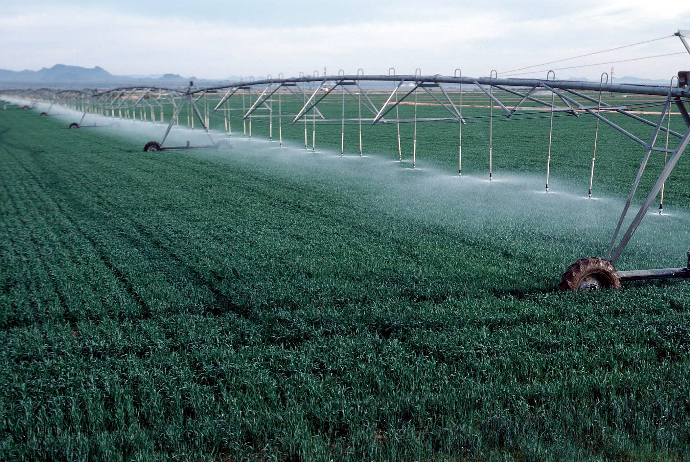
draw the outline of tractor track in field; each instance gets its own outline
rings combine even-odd
[[[183,269],[200,285],[208,289],[212,294],[214,298],[213,306],[206,308],[207,313],[218,316],[230,311],[245,319],[251,319],[251,308],[234,303],[231,297],[216,286],[224,279],[215,271],[211,270],[210,274],[213,280],[205,277],[200,272],[167,246],[158,238],[146,229],[144,225],[133,218],[122,208],[102,194],[92,184],[89,177],[84,174],[74,173],[70,175],[89,193],[98,199],[102,204],[107,205],[109,209],[117,211],[118,218],[124,219],[138,232],[142,239],[138,239],[128,232],[122,235],[133,247],[139,249],[152,247]],[[99,210],[102,214],[105,210]]]
[[[46,198],[74,228],[83,238],[91,244],[99,258],[108,269],[123,286],[130,296],[142,311],[142,317],[146,319],[150,318],[152,313],[150,308],[142,296],[137,291],[124,273],[122,273],[108,257],[102,246],[80,226],[77,222],[56,199],[54,195],[48,194],[48,190],[39,177],[22,163],[16,156],[9,154],[19,165],[36,183],[45,194]]]
[[[423,255],[414,248],[410,247],[406,240],[387,233],[377,228],[341,217],[338,213],[325,213],[294,200],[287,199],[276,194],[271,194],[271,190],[251,186],[243,182],[242,186],[234,184],[258,197],[269,198],[271,204],[288,208],[299,213],[305,213],[328,221],[337,228],[349,228],[356,234],[365,234],[373,236],[382,241],[387,241],[396,246],[396,251],[417,264],[423,264]],[[510,251],[503,249],[497,250],[490,244],[482,240],[474,239],[450,230],[440,225],[425,223],[420,223],[416,230],[422,235],[432,237],[450,237],[461,247],[468,247],[480,252],[489,254],[494,253],[502,258]],[[193,171],[202,176],[209,176],[216,177],[220,180],[228,180],[219,173],[211,172],[203,165],[199,164],[193,166],[187,166],[188,170]],[[426,301],[427,297],[416,295],[414,290],[408,287],[401,288],[409,300],[416,302]],[[285,191],[293,192],[299,192],[301,187],[282,183],[276,184],[272,183],[274,190],[278,188]],[[243,172],[243,179],[248,179],[260,184],[265,182],[266,178],[251,173]],[[381,215],[385,216],[392,222],[399,221],[399,217],[384,211],[377,211]],[[531,256],[515,256],[511,254],[511,258],[523,262],[531,262]],[[175,163],[164,158],[159,158],[160,162],[171,167],[176,167]],[[540,237],[547,241],[558,241],[558,238],[550,235],[544,235]],[[519,297],[526,297],[543,291],[527,291]],[[349,208],[350,204],[346,202],[338,204],[345,208]],[[442,297],[434,302],[439,303],[443,302]],[[504,296],[503,293],[494,296]]]
[[[80,185],[86,189],[103,203],[108,205],[110,209],[116,210],[119,218],[126,220],[145,239],[137,239],[131,234],[124,234],[125,239],[136,248],[147,248],[147,243],[184,268],[201,286],[205,287],[214,295],[215,303],[213,307],[207,307],[207,312],[216,316],[230,311],[245,319],[251,320],[252,316],[250,307],[235,304],[230,296],[226,294],[217,286],[225,277],[210,269],[210,275],[213,279],[207,278],[153,234],[141,223],[129,215],[126,210],[103,195],[93,186],[89,177],[84,174],[73,174],[73,178],[77,179]],[[345,219],[334,218],[333,216],[304,205],[273,196],[271,197],[273,205],[289,206],[294,210],[328,220],[343,227],[349,227],[359,234],[363,233],[374,235],[382,239],[389,236],[379,230],[359,223],[353,223]],[[415,262],[420,263],[420,254],[407,246],[403,239],[393,237],[389,240],[396,245],[400,252]],[[243,184],[242,189],[260,197],[266,197],[266,191]],[[201,175],[210,173],[202,166],[190,168]],[[248,174],[244,176],[258,182],[265,180],[254,175]],[[428,229],[423,233],[433,235],[438,235],[444,233]],[[223,266],[223,262],[211,255],[209,259]],[[425,301],[417,297],[411,294],[410,299],[414,301]],[[295,191],[293,187],[285,185],[280,189]],[[176,167],[173,162],[162,161],[172,167]],[[470,243],[476,247],[476,242]],[[409,288],[404,290],[409,293]]]
[[[64,293],[58,284],[53,270],[48,264],[44,258],[40,259],[42,267],[50,279],[53,289],[58,298],[60,304],[63,310],[63,317],[69,322],[72,329],[75,330],[77,318],[71,313],[67,299]],[[21,209],[18,205],[15,196],[14,198],[5,184],[5,188],[11,205],[15,210],[16,217],[25,229],[30,241],[37,250],[43,247],[38,241],[32,228],[29,224],[23,217],[21,213]]]

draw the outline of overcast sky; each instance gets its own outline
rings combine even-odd
[[[671,35],[679,29],[690,29],[690,0],[642,1],[637,0],[503,1],[393,1],[357,0],[331,1],[299,0],[290,1],[260,0],[119,0],[115,2],[75,0],[24,0],[3,5],[0,20],[0,69],[35,70],[59,63],[89,67],[100,66],[115,75],[174,73],[201,78],[225,78],[232,76],[294,75],[319,71],[355,73],[360,67],[368,74],[387,73],[391,66],[399,73],[412,73],[419,67],[423,74],[451,74],[459,67],[466,76],[484,76],[494,69],[506,77],[507,71]],[[547,69],[556,69],[557,78],[584,77],[598,79],[600,74],[613,66],[616,76],[668,79],[678,71],[690,69],[690,57],[676,36],[643,45],[528,69],[537,72],[520,77],[545,77]],[[569,69],[561,68],[682,52],[666,57]]]

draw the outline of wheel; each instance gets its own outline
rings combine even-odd
[[[614,266],[607,260],[595,257],[581,258],[567,268],[566,272],[563,274],[559,288],[562,290],[579,291],[598,290],[604,288],[620,289],[621,285],[617,272]]]
[[[46,116],[48,115],[47,112],[42,112],[41,111],[40,116]]]
[[[79,124],[77,123],[71,123],[69,126],[70,129],[76,129],[80,128]]]
[[[161,145],[157,142],[153,141],[149,141],[144,147],[143,151],[148,152],[152,152],[161,151],[162,149]]]
[[[215,146],[217,150],[229,150],[233,149],[233,145],[232,144],[229,140],[225,139],[226,140],[221,140],[217,142]]]

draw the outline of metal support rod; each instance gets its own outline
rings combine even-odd
[[[309,99],[304,106],[293,120],[292,124],[295,124],[301,118],[310,110],[315,110],[317,104],[321,101],[333,91],[334,91],[336,87],[340,85],[340,83],[335,83],[334,86],[327,91],[322,95],[314,102],[312,104],[312,101],[319,91],[327,83],[324,79],[320,84]]]
[[[599,118],[596,118],[595,135],[594,140],[593,153],[591,165],[590,177],[588,197],[592,198],[593,179],[598,139],[599,123]],[[606,83],[608,83],[608,73],[604,72],[600,77],[600,88],[598,101],[597,108],[597,114],[599,114],[601,103],[602,95],[601,86],[604,82],[604,74],[606,77]]]
[[[361,103],[362,90],[358,80],[357,79],[356,83],[358,90],[358,115],[359,137],[359,153],[361,158],[363,156],[362,139],[362,118],[361,113],[362,101]],[[358,78],[360,74],[363,75],[364,73],[362,69],[358,69],[357,74]]]
[[[459,112],[458,110],[459,118],[459,139],[458,162],[458,175],[461,176],[462,174],[462,127],[463,123],[462,112],[462,82],[459,85]],[[454,76],[462,75],[461,69],[455,69]]]
[[[251,105],[249,109],[246,114],[243,115],[244,119],[248,117],[260,106],[262,102],[265,102],[265,100],[262,101],[262,99],[266,94],[270,86],[266,86],[262,93],[259,96],[254,104],[251,104],[251,99],[250,99],[250,103]],[[250,98],[251,98],[251,92],[250,94]]]
[[[209,112],[208,97],[206,92],[204,95],[203,107],[204,105],[204,114],[205,124],[208,130],[209,128],[210,130],[210,116]]]
[[[450,105],[452,107],[453,111],[449,111],[459,118],[461,118],[460,119],[462,123],[466,123],[462,118],[460,113],[457,107],[453,101],[449,94],[446,90],[443,85],[439,83],[438,86],[444,96]]]
[[[228,134],[228,111],[227,104],[226,104],[223,111],[224,117],[224,126],[226,134]]]
[[[690,127],[690,116],[688,112],[680,98],[676,97],[675,99],[675,103],[679,110],[679,111],[687,126]]]
[[[688,129],[683,139],[665,167],[641,208],[619,244],[610,260],[614,265],[637,228],[640,222],[646,213],[649,207],[659,192],[663,184],[667,179],[685,149],[690,141],[690,129]]]
[[[674,35],[678,36],[688,52],[689,54],[690,52],[690,45],[685,39],[689,34],[690,36],[690,31],[686,30],[678,30]]]
[[[669,134],[671,122],[671,115],[673,109],[669,108],[667,119],[667,127],[665,141],[665,149],[668,149],[669,141]],[[660,194],[659,213],[661,216],[663,209],[663,203],[665,188],[665,183],[663,183]],[[664,152],[664,167],[667,165],[668,152]],[[674,79],[678,79],[674,75],[671,79],[670,86],[672,89]]]
[[[560,97],[564,99],[568,100],[576,105],[580,109],[592,115],[601,120],[608,125],[612,127],[621,133],[625,135],[645,148],[648,146],[647,143],[642,140],[628,131],[619,126],[591,109],[585,107],[578,102],[561,93],[548,85],[542,82],[542,87],[546,88],[551,91],[555,93]],[[656,128],[659,125],[655,125]]]
[[[526,94],[522,94],[518,92],[510,91],[501,87],[498,87],[510,93],[515,94],[522,97],[522,98],[513,108],[508,116],[508,118],[512,117],[517,111],[517,110],[530,96],[536,89],[538,87],[532,87]]]
[[[359,142],[359,152],[360,158],[363,154],[362,143],[362,123],[361,106],[362,108],[361,101],[361,89],[358,93],[358,112]]]
[[[307,132],[308,128],[307,127],[307,120],[305,117],[304,122],[304,146],[305,150],[308,149],[308,136]],[[306,106],[306,94],[305,90],[306,90],[304,86],[303,85],[300,89],[302,93],[303,102]]]
[[[312,151],[314,154],[315,150],[315,138],[316,116],[316,112],[314,108],[312,111]],[[317,88],[315,91],[315,94],[320,90],[325,83],[325,81],[323,81]],[[318,76],[318,71],[314,71],[314,76]],[[330,90],[325,94],[328,95],[332,90],[333,89],[328,89]],[[315,106],[316,102],[314,105]]]
[[[490,85],[490,90],[487,91],[482,85],[477,82],[473,83],[488,96],[489,96],[492,106],[494,101],[497,105],[498,105],[506,112],[508,116],[512,115],[510,110],[499,100],[495,97],[493,95],[493,85]],[[491,71],[493,72],[491,73],[495,72],[497,71]]]
[[[690,269],[686,268],[677,268],[657,269],[641,270],[617,271],[617,275],[621,281],[631,281],[640,280],[661,279],[684,278],[690,278]]]
[[[364,105],[364,107],[368,109],[372,114],[376,114],[380,111],[378,110],[377,110],[375,105],[369,97],[367,93],[363,91],[358,80],[355,83],[357,87],[359,92],[363,95],[366,101]]]
[[[493,143],[493,104],[494,98],[492,94],[493,86],[492,84],[488,93],[490,102],[490,113],[489,136],[489,180],[492,181],[492,165]],[[491,77],[497,77],[497,70],[492,70],[490,74]]]
[[[576,101],[564,95],[560,92],[555,90],[546,84],[544,83],[542,87],[548,88],[551,92],[558,96],[569,108],[569,112],[579,118],[579,115],[570,104],[570,102],[574,103],[578,108],[582,109],[583,105]],[[553,82],[547,78],[546,82]],[[553,104],[551,106],[553,109]]]
[[[450,112],[454,117],[458,117],[457,109],[454,105],[451,99],[451,105],[452,109],[447,106],[435,95],[429,90],[428,86],[422,85],[421,88],[428,94],[437,102],[438,102],[440,106]],[[438,86],[441,90],[447,99],[448,98],[447,94],[440,84],[436,86]]]
[[[399,111],[399,104],[397,92],[395,97],[396,101],[395,107],[396,113],[396,121],[397,141],[399,157],[399,161],[402,162],[402,153],[401,134],[400,130]]]
[[[341,116],[341,156],[344,156],[344,139],[345,117],[345,87],[342,87],[342,96],[341,109],[342,113]]]
[[[648,121],[648,120],[619,108],[615,108],[608,103],[602,102],[601,104],[602,108],[610,109],[616,112],[631,118],[635,120],[645,124],[653,127],[655,126],[654,122]],[[597,103],[597,100],[589,96],[576,91],[570,89],[566,89],[567,92],[592,102]],[[671,131],[670,134],[680,139],[683,135],[674,131]],[[661,129],[666,130],[665,127]]]
[[[555,99],[555,93],[552,93],[552,99],[550,113],[550,121],[549,138],[547,159],[546,176],[546,193],[549,189],[550,163],[551,157],[552,139],[553,123],[553,119]],[[549,80],[548,76],[553,74],[553,80],[555,80],[555,72],[551,69],[547,74],[547,81]]]
[[[269,141],[272,141],[273,137],[273,101],[272,94],[276,92],[274,90],[272,93],[267,99],[270,98],[269,115]],[[277,87],[280,88],[280,86]]]
[[[178,130],[179,128],[179,111],[177,111],[177,106],[174,98],[171,98],[171,102],[175,110],[174,113],[173,118],[175,121],[175,126]]]
[[[398,98],[397,93],[399,89],[405,82],[405,80],[401,80],[396,88],[392,94],[391,94],[386,102],[381,109],[376,115],[372,123],[372,125],[376,124],[382,118],[395,107],[397,109],[398,106],[418,88],[418,84],[416,81],[414,87],[409,91],[401,98]],[[394,95],[396,99],[394,106],[386,107]]]
[[[127,91],[125,90],[121,90],[118,95],[113,98],[113,100],[108,107],[108,108],[112,108],[112,107],[116,101],[118,101],[121,97]],[[122,103],[121,101],[121,103],[118,107],[118,108],[121,107]]]
[[[299,85],[295,84],[292,85],[286,84],[283,86],[293,95],[299,100],[302,100],[302,104],[304,104],[304,100],[303,96],[300,90],[300,94],[291,89],[291,86],[295,86],[295,87],[299,88]],[[321,119],[325,119],[325,118],[321,112],[319,111],[318,107],[314,107],[315,110],[317,114]]]
[[[666,113],[670,106],[670,98],[668,98],[662,111],[658,122],[639,168],[636,178],[630,192],[617,226],[614,232],[611,242],[607,251],[607,259],[610,259],[613,264],[615,260],[611,257],[615,242],[623,223],[644,171],[661,127]],[[616,251],[617,254],[615,258],[621,253],[618,250],[622,251],[619,243],[619,247]]]
[[[416,168],[416,158],[417,136],[417,119],[418,97],[418,92],[419,82],[414,82],[416,83],[414,91],[414,95],[415,99],[414,104],[414,119],[413,142],[413,169]],[[421,70],[417,69],[414,76],[421,75]]]
[[[245,91],[243,91],[242,94],[242,109],[243,115],[245,112]],[[247,137],[246,136],[246,130],[247,126],[246,125],[246,120],[243,116],[243,138]]]
[[[393,82],[394,88],[395,97],[396,119],[397,143],[399,156],[399,161],[402,162],[402,156],[401,141],[400,130],[399,111],[397,89],[398,91],[399,86],[396,81]],[[389,75],[395,75],[395,68],[389,68]]]
[[[204,119],[196,104],[196,103],[193,98],[190,98],[189,103],[192,107],[194,112],[205,131],[211,141],[211,143],[215,143],[210,133],[209,128],[205,123]]]
[[[213,110],[214,112],[224,103],[240,89],[240,86],[235,86],[237,87],[230,88],[227,92],[221,99],[214,109]]]
[[[665,183],[663,183],[660,193],[659,213],[661,216],[663,209],[663,203],[664,195]],[[667,122],[669,128],[670,126],[671,110],[668,111]],[[668,132],[666,132],[665,147],[668,148],[669,136]],[[668,153],[664,153],[664,168],[667,163]]]
[[[249,115],[248,132],[248,137],[251,141],[252,135],[252,117],[253,116]],[[248,99],[249,105],[252,105],[252,92],[251,87],[249,87],[248,92]]]
[[[416,85],[414,96],[415,96],[414,109],[414,121],[413,144],[413,168],[416,168],[416,158],[417,136],[417,115],[418,97],[418,93]]]
[[[163,138],[160,144],[163,145],[169,133],[173,126],[177,121],[180,113],[184,105],[185,101],[187,97],[184,97],[180,102],[180,103],[176,108],[174,113],[169,123]]]

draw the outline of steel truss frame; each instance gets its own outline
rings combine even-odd
[[[195,90],[191,85],[186,90],[154,87],[131,87],[114,89],[103,92],[74,91],[52,92],[46,89],[1,92],[6,95],[26,97],[81,109],[85,115],[90,112],[113,117],[116,111],[161,108],[161,122],[164,103],[172,106],[174,111],[160,145],[165,142],[172,128],[178,124],[182,109],[187,105],[199,121],[213,143],[208,124],[208,113],[220,110],[226,113],[226,130],[231,109],[227,104],[230,98],[243,96],[242,116],[245,137],[247,120],[251,139],[251,121],[253,117],[274,117],[273,100],[278,95],[279,140],[282,147],[282,119],[289,116],[293,125],[302,120],[305,128],[305,148],[307,148],[307,118],[311,111],[313,128],[311,149],[315,150],[315,126],[317,119],[321,122],[340,122],[344,129],[345,121],[357,121],[359,125],[359,151],[362,155],[361,123],[396,123],[398,127],[398,145],[401,159],[399,123],[414,123],[413,167],[416,159],[416,134],[418,122],[456,121],[460,126],[459,174],[462,173],[462,126],[468,122],[462,115],[462,100],[456,106],[447,87],[452,85],[460,88],[460,99],[463,85],[487,95],[491,109],[489,124],[493,124],[493,105],[497,104],[508,121],[520,112],[527,113],[548,112],[551,119],[549,139],[549,162],[554,113],[570,116],[592,115],[598,121],[603,123],[642,146],[644,153],[636,177],[606,253],[606,259],[615,264],[690,142],[690,87],[614,84],[602,81],[598,83],[566,80],[500,78],[492,71],[491,76],[478,78],[457,76],[423,75],[419,71],[412,75],[396,75],[394,71],[388,75],[366,75],[362,72],[351,75],[307,76],[246,81]],[[620,234],[646,166],[652,152],[664,152],[669,159],[646,198],[620,239]],[[663,107],[656,123],[633,113],[634,105],[612,105],[601,101],[602,92],[665,98],[657,101]],[[618,271],[621,280],[680,277],[690,277],[690,267],[658,270]],[[442,107],[449,115],[445,118],[417,118],[417,94],[420,89]],[[610,119],[609,114],[622,115],[654,130],[647,142]],[[391,82],[393,89],[381,107],[377,107],[363,88],[366,84]],[[341,89],[342,111],[340,118],[325,116],[317,106],[335,93],[336,89]],[[686,126],[684,132],[677,132],[664,125],[664,119],[670,115],[671,106],[677,108]],[[345,119],[344,103],[346,95],[357,100],[360,113],[358,119]],[[282,114],[282,96],[291,96],[303,105],[296,114]],[[400,119],[398,107],[413,95],[415,99],[413,119]],[[224,94],[211,111],[204,98],[204,116],[196,104],[208,94]],[[494,90],[522,98],[510,108],[496,96]],[[538,92],[546,92],[551,95],[551,103],[534,96]],[[666,137],[666,147],[656,147],[658,136],[663,133]],[[679,140],[675,148],[668,148],[669,136]],[[362,118],[362,106],[371,113],[371,118]],[[306,86],[315,85],[308,98]],[[599,99],[582,92],[599,93]],[[266,116],[257,115],[258,110],[268,111]],[[249,108],[244,105],[245,96],[249,96]],[[386,118],[394,109],[396,118]],[[596,156],[592,156],[592,176]],[[528,101],[539,106],[524,106]],[[556,97],[564,106],[555,105]],[[546,187],[548,192],[548,162]],[[345,149],[342,140],[341,155]]]

